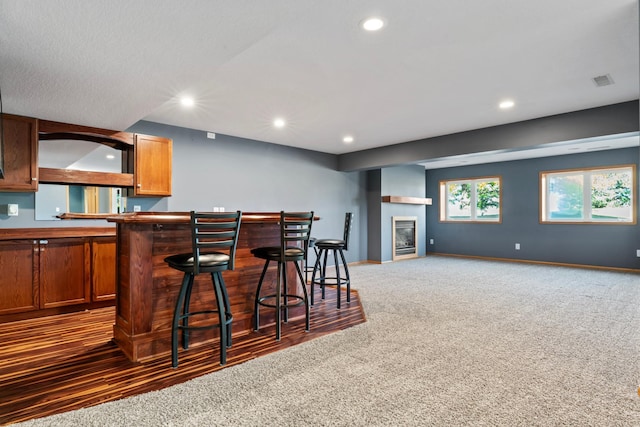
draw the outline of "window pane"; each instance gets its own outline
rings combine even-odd
[[[632,219],[632,205],[631,201],[632,193],[632,177],[630,171],[599,171],[593,173],[591,177],[591,193],[592,219],[595,221],[628,221]]]
[[[577,174],[575,175],[551,175],[549,178],[548,209],[551,219],[562,220],[584,220],[583,197],[583,174]]]
[[[500,206],[499,207],[500,199],[500,186],[498,181],[489,181],[485,182],[477,182],[476,211],[476,220],[487,220],[492,221],[499,220]]]
[[[449,183],[447,187],[448,205],[448,218],[454,220],[466,220],[471,219],[471,206],[470,202],[471,198],[471,185],[467,183]]]

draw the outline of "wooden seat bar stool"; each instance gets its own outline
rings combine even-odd
[[[190,211],[190,217],[192,252],[174,255],[164,258],[169,266],[185,273],[183,279],[175,306],[172,324],[172,365],[175,369],[178,365],[178,331],[182,330],[182,347],[187,350],[189,346],[189,331],[199,329],[218,329],[220,338],[220,364],[225,365],[227,348],[231,346],[232,328],[232,315],[227,291],[222,274],[223,271],[234,269],[235,257],[239,231],[242,216],[241,211],[222,213],[200,212]],[[210,273],[215,296],[216,304],[212,309],[190,311],[190,304],[193,285],[195,276],[202,273]],[[207,318],[205,324],[189,325],[189,319],[195,316]],[[217,314],[217,323],[213,324],[206,316],[212,314]]]
[[[276,341],[281,339],[281,321],[288,322],[289,318],[289,308],[297,306],[304,305],[305,311],[305,330],[309,332],[310,326],[309,302],[304,275],[302,271],[306,263],[309,246],[309,241],[314,215],[313,211],[309,212],[280,212],[280,246],[261,247],[250,250],[255,257],[266,260],[263,269],[257,288],[254,306],[254,330],[259,330],[260,323],[259,318],[260,306],[275,308]],[[277,262],[277,274],[275,292],[267,295],[261,295],[264,279],[271,261]],[[288,287],[287,278],[287,263],[293,263],[302,288],[302,295],[293,293]]]
[[[325,299],[325,286],[336,286],[337,296],[337,308],[341,309],[341,290],[342,286],[346,286],[346,301],[350,303],[350,276],[347,262],[345,258],[344,251],[348,250],[348,245],[350,232],[352,225],[353,214],[349,212],[345,214],[343,239],[317,239],[315,243],[318,253],[313,270],[311,282],[311,305],[314,306],[314,285],[319,285],[321,288],[321,298]],[[335,271],[335,276],[327,276],[327,260],[329,252],[332,252],[334,261]],[[316,279],[317,274],[319,275]]]

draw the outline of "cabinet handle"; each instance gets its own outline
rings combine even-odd
[[[138,182],[137,187],[140,188],[141,186],[140,182],[139,184]]]
[[[44,245],[48,244],[48,240],[40,240],[39,243]]]
[[[37,181],[37,178],[35,177],[30,178],[33,180],[31,181]]]

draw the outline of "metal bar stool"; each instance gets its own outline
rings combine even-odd
[[[325,299],[325,286],[336,286],[337,294],[337,308],[341,309],[341,288],[346,285],[346,290],[347,294],[346,301],[350,303],[350,276],[347,262],[344,255],[344,251],[348,250],[348,244],[353,215],[349,211],[345,216],[343,239],[316,239],[315,246],[318,250],[318,255],[313,270],[311,282],[311,305],[314,305],[314,285],[320,285],[322,299]],[[327,258],[330,251],[333,255],[336,276],[327,276]],[[344,277],[341,276],[341,270],[343,271]],[[316,273],[320,274],[316,280]],[[338,256],[341,258],[339,263]]]
[[[232,317],[227,290],[221,273],[226,270],[234,270],[235,254],[242,215],[240,211],[225,213],[206,213],[191,211],[190,217],[192,252],[179,254],[166,257],[164,261],[172,268],[184,272],[182,283],[176,303],[172,323],[172,365],[175,369],[178,365],[178,331],[182,329],[182,345],[185,350],[189,347],[189,331],[199,329],[219,329],[220,341],[220,364],[224,365],[226,361],[226,349],[231,346],[231,339]],[[216,300],[216,305],[213,309],[190,312],[191,295],[195,276],[201,273],[210,273]],[[217,314],[218,323],[202,325],[189,325],[189,318],[202,315]]]
[[[275,309],[276,340],[280,341],[281,333],[281,321],[288,322],[288,308],[303,305],[305,309],[305,330],[309,332],[310,326],[309,303],[305,280],[300,263],[304,266],[307,258],[311,228],[314,216],[314,212],[280,212],[280,246],[262,247],[252,249],[251,252],[255,257],[266,260],[257,288],[254,307],[254,330],[259,330],[259,306],[265,306]],[[266,273],[271,261],[277,262],[277,275],[275,293],[261,296],[261,291]],[[290,293],[287,286],[287,266],[289,262],[293,262],[302,287],[302,295]]]

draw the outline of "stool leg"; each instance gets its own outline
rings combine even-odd
[[[281,333],[281,305],[282,293],[281,285],[282,263],[278,261],[276,287],[275,293],[276,299],[275,303],[276,307],[275,325],[276,327],[276,341],[280,341]]]
[[[312,273],[311,286],[311,306],[315,305],[314,304],[314,291],[316,279],[316,273],[319,271],[320,267],[320,258],[318,255],[314,264],[314,268]]]
[[[342,249],[340,249],[339,252],[341,257],[345,275],[346,279],[347,293],[347,302],[350,302],[350,276],[349,272],[348,265],[345,258],[344,253]]]
[[[320,282],[321,290],[321,297],[324,301],[325,297],[326,274],[327,264],[327,256],[328,250],[326,249],[321,249],[320,251],[323,256],[323,261],[322,265]]]
[[[191,276],[192,277],[189,273],[185,273],[183,277],[182,285],[181,285],[177,300],[176,301],[172,323],[172,367],[177,369],[178,365],[178,331],[180,323],[181,314],[184,308],[184,302],[189,281]]]
[[[309,332],[310,328],[310,318],[309,299],[306,287],[303,283],[302,290],[303,288],[303,299],[305,306],[305,331]],[[302,272],[298,263],[299,262],[294,262],[298,275],[302,283],[303,277]]]
[[[227,334],[226,313],[225,303],[219,272],[215,272],[212,276],[213,285],[216,298],[217,309],[219,321],[220,349],[220,365],[226,365]]]
[[[260,294],[263,283],[264,278],[266,274],[270,261],[266,260],[262,273],[260,277],[256,292],[256,295],[254,305],[254,330],[257,331],[259,330],[259,302]]]
[[[225,313],[225,323],[227,326],[227,348],[231,347],[232,343],[231,339],[232,333],[232,327],[231,329],[232,321],[232,316],[229,299],[228,293],[224,279],[221,272],[215,272],[218,276],[221,288],[224,305]],[[214,272],[212,276],[213,277]]]
[[[332,250],[333,254],[334,262],[336,277],[336,281],[337,303],[337,309],[341,309],[341,288],[340,271],[340,267],[338,263],[337,255],[337,251],[338,250],[334,249]]]
[[[189,343],[190,333],[188,327],[189,327],[190,303],[192,290],[194,282],[195,274],[189,274],[189,279],[187,287],[183,306],[182,321],[182,326],[183,330],[182,335],[182,345],[183,349],[188,349]]]
[[[283,319],[284,323],[288,323],[289,318],[288,313],[288,299],[287,294],[288,290],[287,271],[287,263],[288,262],[284,261],[278,265],[282,264],[282,295],[284,299],[284,314]]]

